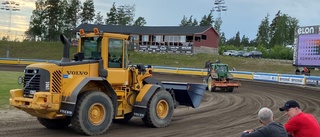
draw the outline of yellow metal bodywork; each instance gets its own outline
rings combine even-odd
[[[59,65],[59,63],[35,63],[26,67],[29,68],[33,68],[42,69],[48,71],[50,75],[50,81],[48,81],[50,88],[49,92],[37,91],[32,98],[23,97],[23,93],[22,89],[16,89],[10,90],[10,105],[22,110],[34,116],[51,119],[62,118],[66,116],[66,115],[59,112],[62,104],[62,102],[73,103],[77,102],[67,102],[68,99],[84,92],[93,91],[100,91],[105,93],[111,97],[111,93],[101,82],[93,81],[85,81],[89,78],[99,78],[99,63],[76,63],[69,65]],[[91,33],[85,33],[79,36],[82,37],[103,37],[101,43],[101,56],[103,68],[108,71],[108,75],[106,79],[116,94],[117,98],[118,110],[115,110],[116,114],[116,119],[120,119],[124,117],[124,115],[133,111],[133,106],[136,101],[141,101],[144,96],[147,92],[150,86],[144,86],[142,82],[144,78],[152,76],[148,68],[145,73],[140,73],[135,67],[127,67],[127,57],[125,50],[125,43],[123,46],[122,57],[126,59],[122,59],[122,64],[121,68],[108,68],[108,42],[109,38],[118,39],[125,41],[129,38],[125,35],[108,33],[97,34]],[[90,108],[90,112],[88,115],[90,120],[93,124],[97,124],[103,120],[102,114],[108,111],[103,108],[98,103]],[[52,74],[56,72],[61,73],[61,83],[57,84],[53,77],[60,77]],[[81,52],[81,41],[79,40],[78,52]],[[74,90],[81,88],[79,92],[74,96]],[[52,90],[54,86],[58,87],[59,91],[54,91]]]
[[[55,118],[63,117],[63,115],[57,114],[57,109],[58,111],[60,107],[61,99],[60,94],[54,94],[47,92],[37,92],[35,93],[33,98],[24,98],[23,95],[23,91],[20,89],[12,89],[14,90],[10,90],[10,105],[11,105],[23,110],[28,113],[34,116],[40,117]]]

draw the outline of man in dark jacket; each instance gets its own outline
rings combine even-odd
[[[273,113],[269,108],[263,107],[265,108],[260,109],[260,110],[258,113],[258,118],[263,127],[260,128],[255,130],[251,129],[243,131],[241,137],[288,137],[288,136],[287,132],[282,124],[277,122],[274,122]]]

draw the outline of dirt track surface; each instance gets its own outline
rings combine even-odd
[[[149,128],[144,126],[141,119],[137,118],[133,118],[128,124],[121,124],[113,123],[108,131],[102,136],[131,137],[187,137],[239,137],[242,131],[246,129],[259,127],[260,125],[257,119],[257,112],[262,107],[270,107],[274,112],[275,120],[285,124],[287,117],[277,109],[290,99],[294,99],[298,101],[303,111],[311,113],[320,121],[320,89],[315,89],[296,86],[264,83],[247,81],[241,81],[242,86],[231,93],[219,91],[217,92],[206,92],[204,96],[203,101],[199,108],[195,109],[191,108],[180,107],[176,109],[172,120],[168,127],[162,128]],[[46,136],[50,137],[79,136],[70,128],[62,130],[49,130],[40,125],[35,118],[28,115],[22,111],[13,109],[11,110],[0,110],[0,136]],[[202,82],[203,77],[182,75],[162,74],[153,74],[157,78],[164,81],[172,81],[197,83]],[[8,66],[0,65],[0,70],[22,71],[24,67]]]

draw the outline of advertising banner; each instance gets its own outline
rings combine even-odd
[[[280,75],[279,78],[279,82],[282,83],[298,84],[302,85],[305,84],[305,77],[303,76],[299,76],[291,75],[293,76],[287,75]]]
[[[307,76],[306,79],[306,85],[311,86],[319,86],[320,84],[320,77],[311,76]]]
[[[276,74],[270,74],[258,73],[254,73],[253,79],[256,80],[263,81],[274,82],[278,82],[278,75]]]
[[[173,46],[157,45],[137,45],[135,48],[135,50],[140,52],[157,53],[173,53],[180,54],[178,53],[188,54],[192,54],[193,52],[193,46]]]

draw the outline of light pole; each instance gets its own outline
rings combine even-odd
[[[211,12],[214,12],[215,11],[219,13],[219,17],[221,21],[221,12],[227,11],[228,10],[227,6],[224,6],[225,2],[224,0],[215,0],[214,5],[216,5],[212,8]]]
[[[11,33],[11,21],[12,11],[20,11],[20,4],[14,1],[3,1],[1,4],[1,5],[0,9],[2,10],[9,11],[9,17],[10,15],[9,20],[9,26],[7,35],[10,37]]]

